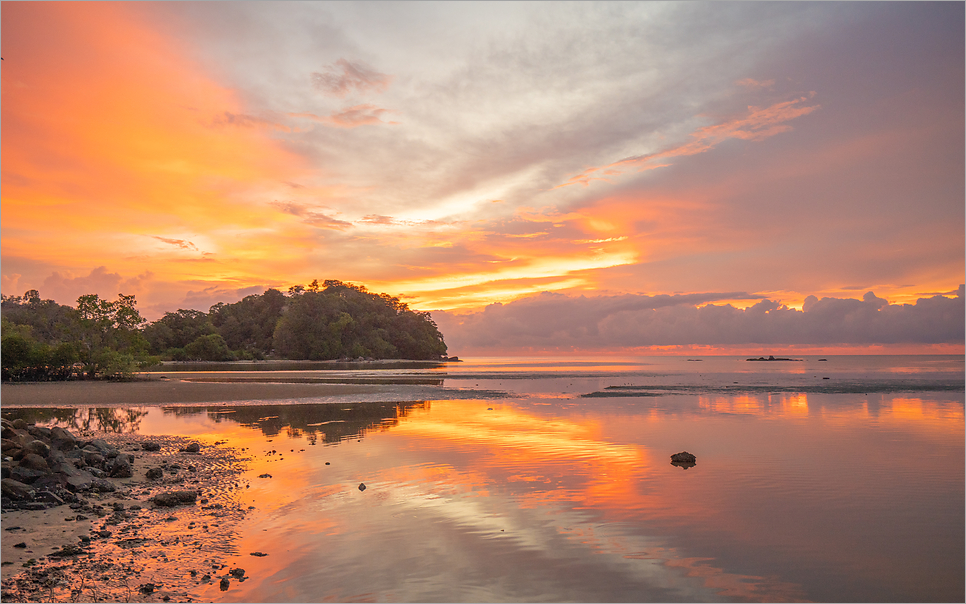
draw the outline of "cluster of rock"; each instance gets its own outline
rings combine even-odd
[[[2,418],[2,509],[42,509],[77,501],[76,493],[85,491],[111,492],[117,489],[108,478],[130,478],[133,474],[132,466],[134,459],[132,455],[122,453],[101,439],[81,440],[65,429],[58,427],[49,428],[30,425],[21,419],[10,421]]]

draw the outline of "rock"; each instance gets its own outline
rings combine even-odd
[[[272,476],[270,474],[266,473],[258,476],[258,478],[272,478]]]
[[[23,483],[29,484],[37,480],[37,479],[47,475],[47,472],[26,467],[20,466],[11,467],[10,474],[10,478]]]
[[[156,587],[153,583],[147,583],[139,586],[139,591],[143,594],[149,594],[154,592]]]
[[[12,437],[4,437],[2,441],[0,441],[0,450],[5,455],[12,456],[19,450],[23,449],[25,443],[15,435]]]
[[[106,456],[113,452],[116,454],[116,449],[110,445],[103,439],[96,439],[89,442],[87,446],[84,447],[85,449],[89,446],[93,447],[102,455]]]
[[[163,475],[163,470],[160,468],[149,468],[146,473],[146,478],[149,480],[158,480],[162,479]]]
[[[60,550],[54,552],[48,555],[48,557],[56,558],[71,557],[84,553],[84,551],[81,547],[71,544],[62,546]]]
[[[41,456],[35,453],[27,453],[19,462],[20,467],[39,471],[45,474],[50,473],[50,468],[45,459]]]
[[[32,440],[24,447],[27,452],[32,453],[46,459],[50,455],[51,449],[47,444],[40,440]]]
[[[67,488],[75,492],[82,491],[89,491],[93,486],[93,482],[96,478],[90,473],[79,469],[76,474],[67,477]]]
[[[261,552],[255,551],[257,552],[251,552],[250,555],[253,556],[260,557],[264,557],[268,555],[269,554]]]
[[[35,501],[47,504],[52,507],[64,505],[65,501],[54,493],[48,490],[41,490],[35,496]]]
[[[127,459],[127,456],[120,456],[120,455],[111,462],[109,469],[110,478],[128,478],[133,476],[133,471],[131,465]]]
[[[161,447],[159,443],[151,442],[144,442],[141,446],[143,450],[148,451],[160,451]]]
[[[18,543],[13,546],[15,548],[19,548],[24,549],[28,546],[27,545],[25,542],[21,542],[19,543]]]
[[[51,473],[58,474],[68,477],[77,476],[81,474],[81,471],[76,468],[73,464],[65,460],[50,465]]]
[[[18,419],[13,420],[12,425],[14,429],[21,430],[26,430],[28,426],[27,422],[21,418],[16,418]]]
[[[685,451],[684,452],[678,453],[671,456],[671,465],[679,467],[686,470],[696,465],[696,456]]]
[[[84,464],[91,467],[102,467],[105,461],[105,457],[95,450],[89,450],[85,448],[83,455]]]
[[[172,492],[163,493],[156,495],[149,500],[158,506],[165,507],[170,507],[179,505],[194,504],[199,494],[195,491],[170,491]]]
[[[359,487],[357,488],[361,491],[367,490],[365,489],[367,488],[366,485],[364,483],[360,483]]]
[[[50,440],[51,436],[51,430],[50,428],[33,425],[34,426],[28,426],[27,430],[30,435],[37,439]]]
[[[107,479],[95,477],[91,483],[91,489],[97,492],[112,492],[116,491],[116,486]]]
[[[54,448],[62,450],[67,450],[75,448],[77,445],[77,440],[70,432],[63,428],[59,427],[51,428],[50,438]]]
[[[245,574],[245,570],[241,568],[236,568],[232,570],[228,573],[237,579],[241,579]]]
[[[199,443],[195,442],[192,442],[185,447],[184,452],[195,453],[199,452],[201,447]]]
[[[227,591],[230,585],[230,580],[226,577],[225,577],[221,579],[219,586],[221,591]]]

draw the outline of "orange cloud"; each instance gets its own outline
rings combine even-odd
[[[185,56],[188,49],[161,35],[139,19],[131,6],[117,2],[3,5],[4,66],[3,71],[3,255],[29,258],[55,267],[102,266],[110,255],[111,270],[129,274],[140,272],[145,261],[170,280],[222,279],[248,271],[225,267],[216,275],[184,265],[184,253],[204,250],[224,258],[265,248],[265,243],[252,245],[249,237],[270,224],[271,209],[263,206],[262,196],[298,179],[306,164],[269,137],[279,125],[248,115],[233,91],[223,87]],[[168,244],[171,254],[147,243],[151,239]],[[37,210],[46,207],[42,220]]]
[[[590,168],[572,177],[560,186],[579,184],[587,185],[594,180],[606,180],[597,173],[607,176],[614,176],[622,174],[625,168],[635,167],[640,171],[670,166],[666,163],[656,163],[657,160],[693,155],[706,152],[728,139],[759,141],[792,129],[785,122],[809,114],[821,106],[807,104],[814,94],[765,107],[748,106],[746,115],[717,124],[700,128],[692,133],[690,142],[658,152],[625,158],[606,166]]]
[[[361,104],[345,108],[328,116],[320,116],[310,113],[303,112],[299,113],[289,113],[290,117],[307,119],[335,127],[348,128],[353,128],[365,125],[388,124],[395,124],[395,122],[385,122],[381,120],[382,115],[392,111],[369,104]]]

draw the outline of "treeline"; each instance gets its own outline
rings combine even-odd
[[[61,305],[52,300],[41,300],[38,290],[30,290],[23,296],[2,296],[2,309],[2,349],[0,355],[3,381],[38,381],[71,379],[77,377],[125,377],[136,369],[155,364],[161,359],[149,354],[149,345],[139,328],[145,321],[137,311],[135,297],[120,295],[116,301],[103,300],[92,294],[79,297],[76,308]]]
[[[368,292],[364,287],[329,279],[320,286],[317,280],[306,286],[292,286],[286,294],[274,288],[232,304],[218,303],[207,312],[178,309],[149,324],[137,312],[134,296],[121,296],[114,302],[91,295],[79,297],[77,309],[41,299],[36,289],[21,296],[2,297],[2,352],[3,380],[50,380],[77,377],[122,377],[161,360],[192,361],[260,360],[273,358],[299,360],[376,359],[394,358],[435,360],[446,354],[446,344],[428,312],[413,311],[395,297]]]

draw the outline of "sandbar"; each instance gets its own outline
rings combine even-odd
[[[35,383],[4,383],[0,389],[0,404],[13,407],[26,407],[127,406],[188,403],[204,403],[261,400],[293,399],[372,394],[386,391],[386,387],[374,384],[289,383],[257,382],[191,382],[174,379],[146,379],[126,382],[98,381],[82,381]]]

